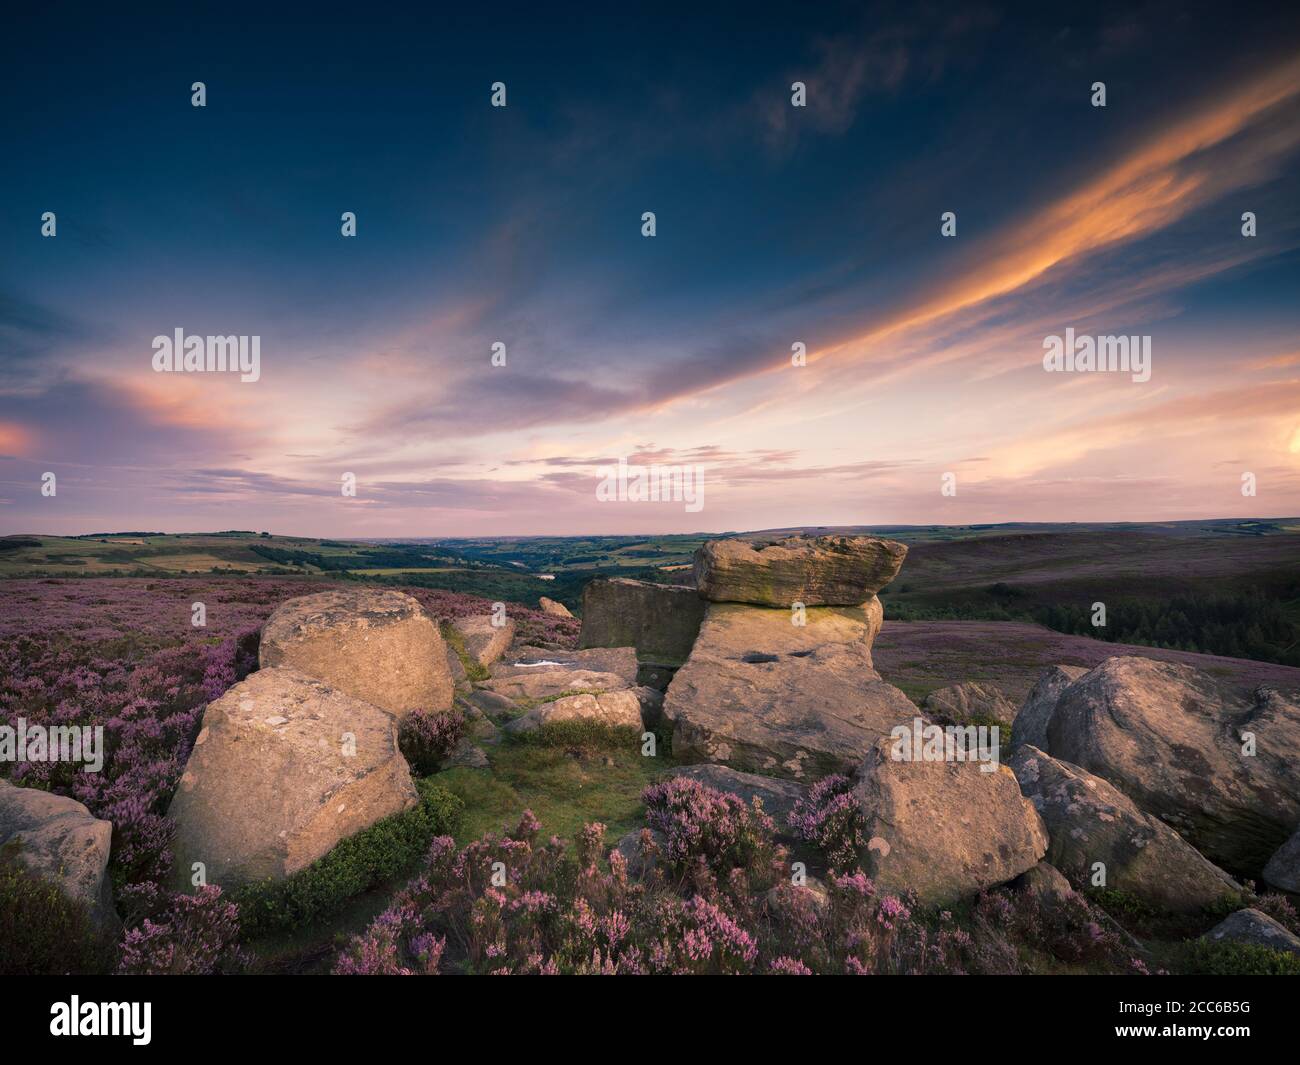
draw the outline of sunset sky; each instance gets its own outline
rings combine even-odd
[[[715,531],[800,525],[1139,520],[1300,514],[1300,9],[1286,5],[1091,5],[1077,21],[1046,13],[1031,24],[997,6],[784,4],[770,14],[656,4],[645,14],[542,15],[484,3],[473,13],[386,14],[383,4],[275,15],[275,5],[167,6],[149,15],[48,3],[6,18],[0,67],[0,533],[252,528],[287,534],[370,537]],[[174,332],[261,336],[261,380],[152,371],[152,339]],[[1044,372],[1043,339],[1065,332],[1151,336],[1152,377]],[[705,504],[597,502],[598,468],[619,460],[704,466]],[[791,82],[807,83],[807,108],[791,107]],[[340,236],[342,212],[357,213],[357,237]],[[191,107],[192,82],[207,84],[207,107]],[[490,106],[492,82],[506,83],[507,107]],[[944,211],[957,213],[957,236],[939,234]],[[41,496],[42,473],[56,473],[57,496]],[[644,211],[656,212],[657,236],[641,236]],[[45,211],[57,214],[57,237],[40,234]],[[1107,107],[1090,105],[1095,81],[1106,83]],[[807,366],[791,366],[793,343],[807,345]],[[1245,211],[1256,213],[1258,236],[1241,235]],[[491,365],[493,342],[507,345],[507,365]],[[1245,472],[1256,474],[1258,495],[1242,497]],[[347,472],[357,476],[355,499],[339,491]]]

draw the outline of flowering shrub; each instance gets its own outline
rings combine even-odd
[[[402,717],[399,727],[398,738],[399,748],[415,773],[425,775],[436,772],[442,762],[460,740],[465,731],[466,719],[461,710],[455,707],[443,712],[416,710]]]
[[[514,829],[458,847],[449,836],[433,840],[422,871],[362,935],[355,936],[336,962],[335,972],[354,974],[411,974],[447,971],[502,974],[879,973],[1011,973],[1025,971],[1020,946],[1060,949],[1063,960],[1098,959],[1115,970],[1130,971],[1129,957],[1113,933],[1101,932],[1086,901],[1056,929],[1036,898],[1000,892],[982,897],[961,922],[950,913],[922,913],[913,898],[882,894],[861,870],[831,873],[826,884],[797,880],[761,806],[680,777],[645,789],[648,826],[638,838],[634,876],[624,851],[605,848],[603,824],[586,824],[569,849],[557,837],[542,841],[541,824],[527,811]]]
[[[157,922],[146,918],[140,927],[128,931],[123,942],[118,968],[118,973],[132,975],[202,975],[240,971],[247,963],[247,959],[237,946],[239,935],[238,906],[223,899],[220,887],[206,886],[194,895],[178,894],[173,896],[170,906]]]
[[[852,781],[839,774],[826,777],[812,785],[806,796],[798,800],[788,819],[790,826],[800,838],[814,845],[824,855],[831,871],[845,872],[857,867],[860,853],[866,845],[865,828],[860,806],[852,793]]]
[[[78,765],[55,762],[0,764],[0,771],[15,783],[69,795],[114,826],[110,868],[118,910],[135,936],[127,940],[134,957],[176,926],[176,915],[189,905],[167,891],[172,826],[165,815],[207,704],[256,667],[258,631],[274,608],[287,599],[335,587],[334,583],[299,579],[185,577],[165,579],[6,579],[0,589],[0,724],[73,725],[104,728],[104,763],[101,773],[84,773]],[[430,589],[405,589],[438,618],[491,611],[489,600]],[[558,627],[538,619],[541,629],[571,643],[576,640],[577,622]],[[173,931],[166,940],[179,952],[200,944]],[[177,972],[204,968],[205,960],[171,959]],[[192,627],[192,603],[206,604],[206,626]],[[518,618],[549,618],[521,606],[511,608]]]

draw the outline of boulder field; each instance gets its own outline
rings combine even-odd
[[[579,650],[520,643],[515,626],[484,614],[451,621],[448,640],[415,600],[397,591],[360,587],[309,595],[282,604],[263,627],[259,669],[209,705],[171,807],[177,886],[189,887],[196,862],[212,884],[291,875],[358,830],[417,803],[416,790],[396,738],[405,714],[458,708],[468,720],[463,735],[443,764],[491,769],[495,748],[510,736],[570,721],[671,734],[674,773],[764,804],[793,853],[809,845],[789,828],[788,816],[819,779],[838,773],[865,829],[858,858],[879,889],[943,907],[1010,881],[1060,896],[1104,886],[1133,895],[1159,911],[1188,914],[1235,903],[1247,878],[1296,892],[1300,877],[1300,706],[1272,689],[1244,693],[1188,667],[1132,657],[1111,658],[1090,671],[1063,665],[1047,670],[1018,710],[993,685],[966,683],[931,693],[920,708],[876,672],[870,651],[884,619],[878,592],[900,571],[906,547],[871,537],[826,536],[708,542],[696,555],[697,589],[618,580],[592,582],[586,591]],[[21,835],[23,857],[113,920],[105,869],[111,828],[72,801],[0,783],[0,843]],[[990,762],[901,756],[890,733],[919,723],[953,732],[969,726],[1011,726],[1011,749]],[[1219,936],[1273,942],[1277,934],[1245,910]],[[644,684],[648,666],[667,684]],[[630,857],[637,849],[632,835],[620,847]]]

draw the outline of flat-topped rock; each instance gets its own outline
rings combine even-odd
[[[1209,675],[1186,666],[1136,657],[1118,657],[1109,659],[1068,686],[1061,695],[1047,727],[1048,753],[1099,775],[1130,797],[1142,811],[1161,818],[1209,859],[1236,875],[1255,879],[1274,852],[1289,838],[1300,819],[1300,705],[1267,688],[1248,695]]]
[[[0,778],[0,848],[17,843],[17,860],[33,874],[57,886],[67,898],[84,906],[93,924],[102,931],[114,934],[121,926],[114,908],[111,879],[106,875],[111,845],[112,823],[92,816],[83,804],[73,799],[34,788],[18,787]]]
[[[946,905],[972,896],[986,889],[1011,880],[1038,864],[1047,850],[1048,832],[1033,805],[1023,797],[1015,776],[1006,765],[996,765],[990,773],[981,762],[901,760],[892,758],[893,741],[884,738],[870,748],[859,769],[854,793],[864,817],[862,867],[881,893],[898,894],[914,890],[923,905]]]
[[[1240,895],[1243,887],[1209,861],[1164,823],[1140,811],[1129,798],[1104,780],[1067,762],[1057,760],[1031,745],[1023,744],[1014,751],[1009,763],[1024,793],[1042,816],[1051,837],[1046,859],[1076,885],[1084,888],[1091,883],[1098,863],[1104,864],[1107,888],[1127,892],[1163,912],[1194,913]]]
[[[531,708],[522,716],[504,726],[503,731],[516,734],[535,731],[546,725],[564,722],[581,721],[610,728],[631,728],[639,732],[644,728],[641,702],[636,691],[624,689],[613,691],[571,695],[541,703]]]
[[[263,668],[286,666],[326,682],[337,689],[400,717],[414,709],[439,711],[451,708],[454,690],[445,644],[434,621],[412,596],[392,590],[361,588],[334,590],[288,600],[274,611],[261,631],[260,663]]]
[[[689,661],[675,676],[666,694],[663,715],[673,726],[673,755],[684,762],[716,762],[744,771],[809,782],[832,772],[853,772],[875,740],[917,716],[917,709],[901,691],[884,682],[872,668],[868,641],[873,625],[872,611],[859,607],[828,607],[807,609],[803,627],[792,624],[790,611],[711,603]]]
[[[583,594],[582,626],[578,645],[584,648],[633,646],[641,660],[667,665],[681,665],[689,655],[703,618],[706,605],[692,587],[658,584],[621,578],[593,580],[586,585]]]
[[[508,617],[500,617],[500,625],[491,613],[456,618],[449,623],[462,639],[466,655],[473,664],[483,668],[489,667],[501,659],[513,641],[517,627],[515,621]]]
[[[491,679],[481,687],[512,700],[532,700],[548,698],[564,693],[620,690],[637,686],[637,657],[632,647],[591,649],[575,651],[556,651],[526,645],[515,649],[493,667]]]
[[[695,583],[700,597],[713,602],[733,602],[789,608],[797,602],[808,606],[861,604],[895,579],[908,550],[902,543],[868,536],[829,536],[794,536],[766,542],[732,539],[708,541],[697,550],[694,562]]]
[[[396,718],[386,712],[291,668],[267,668],[256,672],[208,705],[191,755],[167,814],[176,823],[173,874],[179,890],[190,890],[192,863],[203,862],[208,882],[224,886],[290,875],[326,854],[338,842],[385,817],[415,806],[418,797],[405,759],[398,750]]]

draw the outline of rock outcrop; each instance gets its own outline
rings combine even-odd
[[[1017,711],[1000,689],[992,685],[974,682],[965,682],[930,692],[922,702],[922,709],[926,716],[940,724],[996,723],[1011,726]]]
[[[201,728],[168,814],[176,824],[173,874],[179,889],[190,890],[193,862],[204,864],[207,882],[224,886],[289,875],[321,857],[341,840],[387,816],[415,806],[418,797],[405,759],[398,750],[394,716],[291,668],[265,668],[253,674],[207,706]]]
[[[906,555],[906,545],[893,541],[866,536],[793,536],[769,542],[723,539],[706,542],[696,553],[693,570],[699,596],[713,602],[731,602],[788,608],[797,603],[811,606],[850,606],[862,604],[895,578]]]
[[[1011,748],[1027,743],[1043,750],[1047,748],[1047,727],[1061,695],[1068,686],[1088,671],[1083,667],[1057,665],[1049,668],[1039,677],[1014,719],[1011,740]]]
[[[1009,763],[1024,793],[1042,817],[1050,837],[1047,860],[1077,887],[1085,888],[1093,884],[1098,862],[1104,867],[1105,887],[1130,893],[1162,911],[1190,914],[1241,895],[1242,888],[1227,873],[1213,865],[1164,823],[1143,813],[1128,797],[1102,779],[1074,765],[1054,759],[1030,744],[1017,747]]]
[[[263,668],[286,666],[323,681],[345,693],[400,717],[415,709],[439,711],[452,707],[453,683],[448,666],[444,642],[435,623],[414,598],[398,591],[359,588],[329,591],[288,600],[274,611],[261,632],[260,663]]]
[[[0,848],[8,849],[15,844],[16,859],[33,874],[55,885],[70,899],[84,906],[94,926],[104,933],[115,934],[120,928],[120,921],[114,909],[111,879],[105,874],[110,855],[112,828],[111,822],[93,817],[83,804],[73,799],[37,789],[15,786],[0,778]]]
[[[863,870],[872,878],[879,892],[893,894],[914,891],[923,905],[946,905],[1009,881],[1035,866],[1045,856],[1049,836],[1035,807],[1022,794],[1015,776],[1005,765],[986,773],[978,762],[896,760],[891,757],[892,742],[885,739],[874,744],[859,768],[854,792],[863,813],[867,846],[861,855]]]
[[[1144,812],[1158,816],[1212,861],[1237,875],[1254,879],[1300,820],[1300,706],[1271,690],[1262,689],[1249,698],[1206,674],[1181,665],[1134,657],[1109,659],[1065,688],[1047,727],[1048,753],[1100,776],[1130,797]]]
[[[1264,947],[1300,957],[1300,939],[1273,918],[1255,908],[1246,908],[1232,914],[1204,935],[1203,939],[1215,943],[1229,942]]]
[[[917,715],[916,708],[902,692],[883,681],[871,667],[870,640],[879,626],[879,606],[808,608],[803,626],[792,624],[792,612],[728,604],[710,604],[690,658],[670,684],[662,712],[673,727],[673,754],[682,761],[720,763],[742,771],[809,781],[834,772],[853,772],[875,740]]]
[[[500,660],[512,643],[516,632],[516,621],[507,617],[502,617],[497,625],[492,614],[483,614],[456,618],[450,624],[462,639],[466,655],[472,664],[485,669]]]
[[[633,646],[640,660],[670,666],[681,665],[689,655],[702,622],[706,605],[693,588],[616,578],[592,580],[583,591],[582,627],[579,638],[580,648]]]

